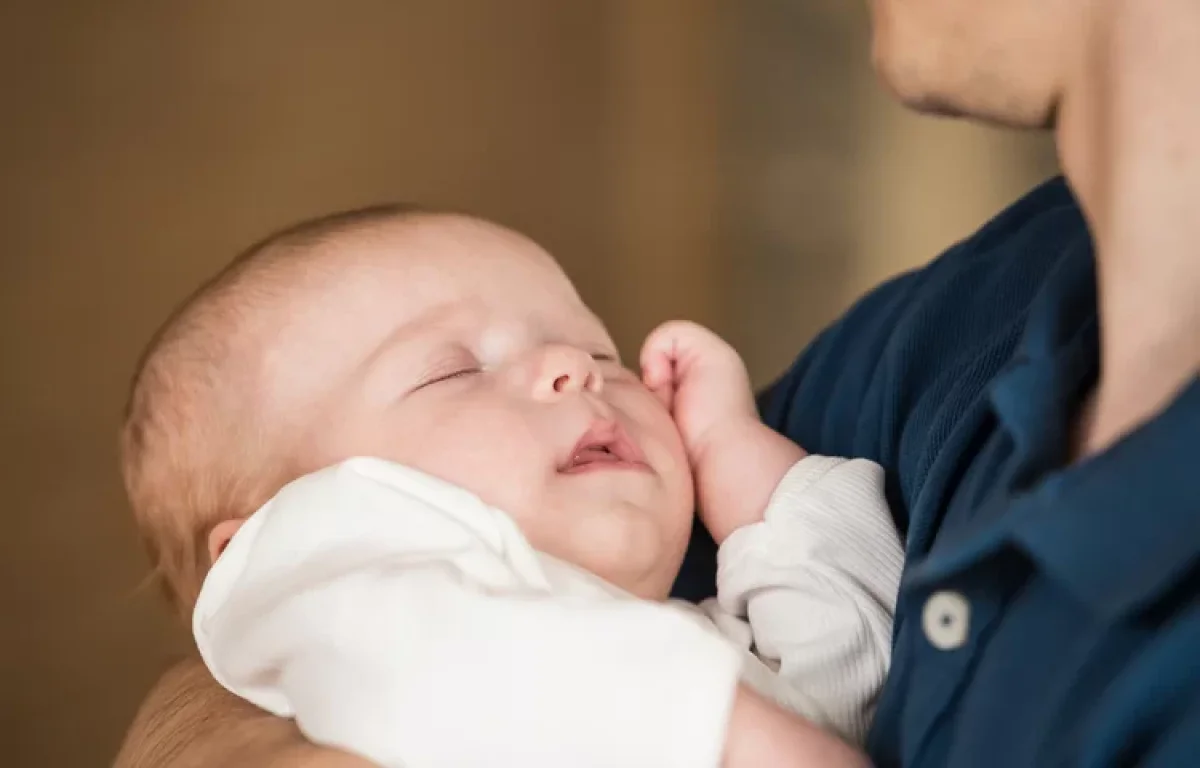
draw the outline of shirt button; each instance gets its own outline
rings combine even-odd
[[[947,651],[958,649],[965,644],[969,633],[970,605],[966,598],[960,593],[952,591],[939,591],[930,596],[923,608],[922,623],[924,634],[931,645],[938,649]]]

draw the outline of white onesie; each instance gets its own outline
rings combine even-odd
[[[892,620],[903,555],[883,494],[882,470],[872,462],[809,456],[791,468],[772,496],[763,522],[736,530],[718,553],[718,596],[700,605],[641,601],[584,571],[533,550],[509,517],[462,489],[406,467],[372,458],[355,458],[290,483],[244,524],[209,572],[195,609],[193,630],[200,653],[216,680],[231,692],[279,716],[292,717],[310,740],[361,755],[386,768],[497,768],[706,768],[719,765],[738,678],[790,709],[856,742],[862,739],[889,664]]]

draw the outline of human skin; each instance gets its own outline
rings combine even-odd
[[[1192,138],[1200,133],[1200,100],[1194,99],[1200,77],[1200,5],[1188,0],[872,0],[875,63],[883,80],[903,103],[920,111],[950,114],[1007,126],[1053,130],[1061,164],[1083,207],[1095,241],[1100,284],[1101,372],[1096,387],[1079,406],[1075,453],[1078,458],[1098,452],[1156,414],[1200,367],[1200,261],[1193,255],[1200,222],[1190,208],[1200,196],[1200,172]],[[194,659],[170,670],[150,693],[127,738],[117,766],[293,765],[320,768],[367,765],[307,744],[289,723],[268,717],[221,691]]]

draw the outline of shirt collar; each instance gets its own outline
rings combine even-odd
[[[1012,540],[1036,562],[1042,571],[1061,582],[1099,614],[1114,619],[1144,608],[1174,585],[1200,560],[1200,485],[1196,447],[1200,432],[1200,377],[1194,378],[1164,411],[1107,450],[1050,477],[1033,492],[1028,508],[1012,531]]]
[[[1074,236],[1064,241],[1064,251],[1029,310],[1025,330],[1008,368],[995,379],[988,393],[998,421],[1013,439],[1016,465],[1011,476],[1018,488],[1065,464],[1070,443],[1070,433],[1079,403],[1094,384],[1098,373],[1099,345],[1095,268],[1090,237],[1081,216]]]
[[[1113,619],[1151,603],[1200,559],[1200,468],[1195,447],[1200,437],[1200,379],[1192,381],[1168,408],[1103,453],[1065,468],[1071,428],[1080,402],[1096,381],[1099,357],[1095,270],[1091,244],[1080,216],[1078,237],[1071,239],[1028,312],[1025,331],[1008,368],[993,383],[989,395],[1001,429],[1012,439],[1014,463],[1005,492],[992,501],[1010,506],[996,524],[940,554],[935,552],[911,574],[911,582],[939,581],[1009,543],[1025,551],[1043,573],[1061,583],[1098,614]]]

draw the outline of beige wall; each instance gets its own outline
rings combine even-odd
[[[735,265],[724,298],[725,331],[744,354],[757,381],[764,382],[774,375],[813,334],[858,296],[888,276],[922,263],[970,232],[1041,179],[1056,172],[1049,137],[990,130],[964,123],[918,117],[903,110],[880,88],[870,68],[867,4],[832,0],[752,0],[738,6],[722,29],[725,38],[721,202],[725,225],[722,258]]]
[[[466,0],[412,1],[221,0],[201,3],[83,2],[0,7],[0,88],[6,97],[0,131],[0,315],[2,466],[8,528],[0,543],[1,664],[0,741],[9,765],[82,766],[107,764],[137,701],[182,641],[153,595],[137,591],[145,566],[128,520],[115,468],[113,433],[135,356],[156,324],[190,287],[263,231],[310,214],[391,197],[472,210],[527,231],[556,252],[629,353],[653,323],[678,314],[711,323],[742,344],[759,381],[779,368],[813,330],[877,277],[927,258],[1048,169],[1045,144],[915,120],[888,106],[865,70],[861,15],[829,0],[721,4],[714,0]]]

